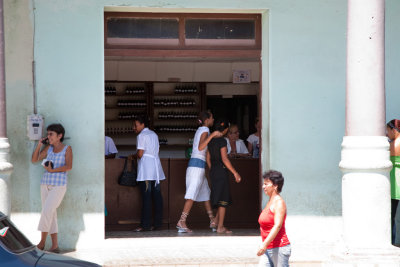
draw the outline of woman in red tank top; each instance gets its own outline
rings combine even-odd
[[[262,236],[262,242],[256,255],[261,256],[259,266],[284,267],[289,266],[289,258],[291,254],[291,246],[286,234],[285,226],[286,214],[286,203],[280,195],[284,182],[284,178],[280,172],[272,170],[263,174],[264,181],[263,186],[264,193],[269,196],[269,200],[266,206],[260,215],[259,219],[261,238]]]

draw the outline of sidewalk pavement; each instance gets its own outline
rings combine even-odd
[[[92,249],[83,249],[76,251],[64,253],[65,255],[97,263],[105,267],[124,266],[158,266],[162,267],[183,266],[203,267],[218,266],[242,266],[246,267],[257,266],[258,262],[256,251],[261,241],[258,230],[242,229],[233,229],[234,235],[220,235],[207,230],[199,230],[190,234],[180,234],[173,230],[166,230],[140,233],[136,233],[127,231],[106,233],[106,240]],[[299,267],[330,267],[334,266],[347,267],[369,266],[374,267],[400,267],[400,248],[391,247],[377,251],[360,251],[350,254],[344,251],[343,246],[321,242],[320,244],[292,243],[292,254],[290,260],[290,266]]]

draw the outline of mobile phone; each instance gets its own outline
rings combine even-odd
[[[41,141],[43,145],[44,144],[49,144],[49,142],[48,138],[46,138]]]

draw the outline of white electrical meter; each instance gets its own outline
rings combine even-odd
[[[27,116],[27,134],[30,140],[40,140],[42,137],[43,130],[44,120],[42,116],[37,114],[32,114]]]

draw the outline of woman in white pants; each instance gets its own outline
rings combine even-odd
[[[73,157],[71,147],[63,144],[65,134],[65,130],[61,124],[52,124],[47,127],[47,137],[40,140],[32,155],[32,163],[43,160],[42,164],[45,170],[45,172],[41,180],[41,194],[42,208],[41,217],[39,223],[38,230],[42,232],[40,241],[37,247],[42,250],[45,248],[46,239],[49,233],[52,241],[52,245],[49,251],[55,253],[59,253],[58,241],[57,232],[58,234],[57,215],[57,211],[56,210],[61,203],[66,191],[67,181],[67,172],[72,169],[72,161]]]

